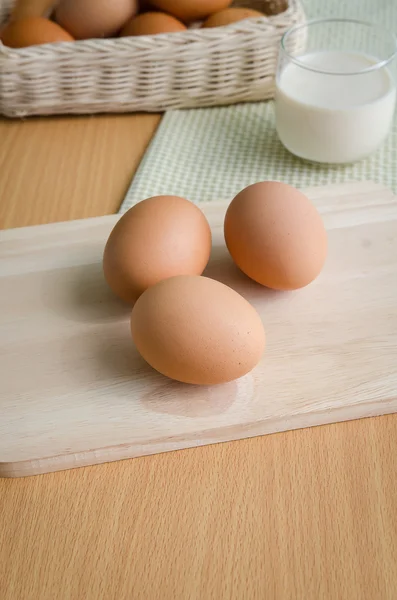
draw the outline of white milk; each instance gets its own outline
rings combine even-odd
[[[312,161],[334,163],[349,163],[368,156],[384,141],[391,127],[396,99],[396,87],[390,72],[386,67],[367,73],[349,75],[348,73],[361,71],[377,63],[376,59],[363,54],[334,51],[321,51],[299,57],[299,61],[311,67],[339,74],[324,74],[308,70],[291,62],[278,74],[276,93],[276,121],[277,131],[281,141],[287,149],[297,156]]]

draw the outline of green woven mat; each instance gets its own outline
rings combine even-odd
[[[312,165],[295,158],[284,149],[278,139],[275,130],[273,101],[217,108],[173,111],[166,114],[143,160],[119,212],[124,212],[134,203],[150,196],[161,194],[174,194],[183,196],[195,202],[224,199],[229,200],[244,187],[254,182],[267,179],[278,180],[300,187],[367,179],[382,183],[397,192],[397,112],[391,134],[381,149],[369,159],[347,166]],[[349,0],[347,8],[342,0],[306,0],[304,4],[309,18],[334,16],[358,18],[371,21],[397,30],[397,0]]]

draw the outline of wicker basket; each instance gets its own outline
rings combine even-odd
[[[299,0],[291,0],[288,10],[277,16],[248,20],[225,27],[205,30],[193,27],[185,32],[153,36],[60,43],[15,50],[0,44],[0,114],[10,117],[20,117],[30,115],[106,113],[139,111],[154,112],[170,109],[224,105],[239,102],[263,100],[272,97],[274,90],[274,79],[279,41],[284,32],[293,25],[304,21],[304,12]],[[0,0],[0,24],[5,21],[14,0]],[[263,1],[240,1],[232,4],[260,9]]]

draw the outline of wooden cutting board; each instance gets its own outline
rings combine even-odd
[[[222,227],[226,204],[202,205],[214,232],[214,252],[206,274],[234,287],[258,309],[266,327],[268,344],[264,360],[250,375],[230,384],[203,388],[175,383],[154,372],[137,354],[129,335],[129,309],[114,298],[103,280],[101,265],[103,246],[117,216],[4,231],[0,235],[0,476],[13,477],[30,475],[334,422],[397,412],[397,201],[390,191],[369,182],[306,190],[324,217],[329,236],[329,256],[324,273],[309,288],[291,293],[272,292],[251,282],[234,267],[224,246]]]

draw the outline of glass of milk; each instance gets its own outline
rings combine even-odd
[[[373,153],[383,142],[391,129],[396,102],[396,87],[395,74],[397,47],[397,39],[395,35],[372,24],[353,20],[339,19],[322,19],[299,25],[289,30],[282,38],[276,82],[275,110],[277,132],[282,143],[291,153],[309,161],[338,164],[355,162]]]

